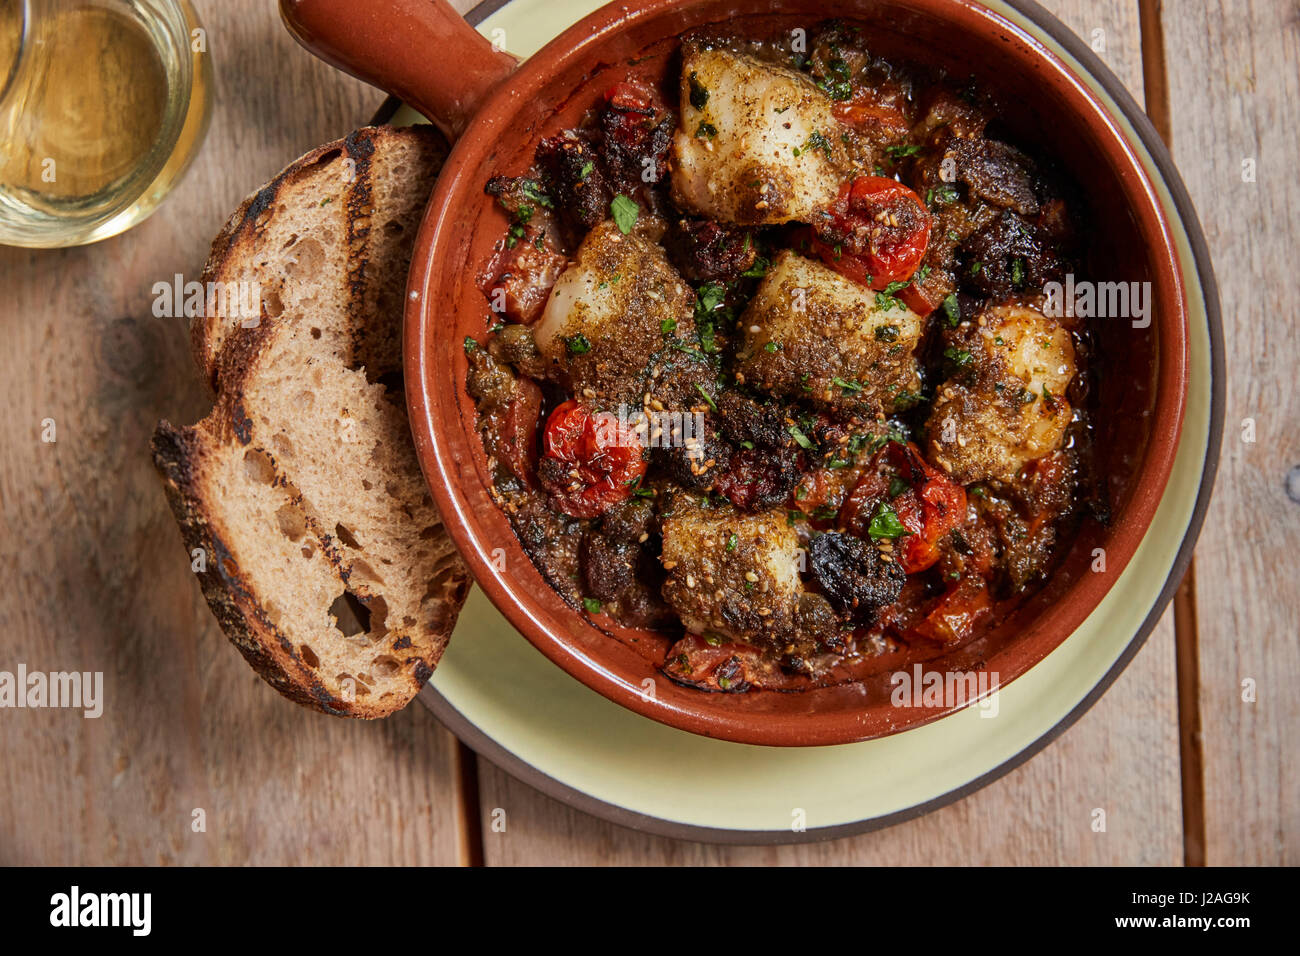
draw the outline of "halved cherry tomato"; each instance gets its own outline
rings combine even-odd
[[[887,498],[901,523],[908,533],[895,541],[894,554],[904,571],[909,574],[927,570],[939,560],[942,539],[966,521],[966,495],[964,489],[928,464],[914,444],[890,442],[877,452],[868,470],[845,502],[840,514],[840,523],[858,536],[866,536],[876,504]],[[894,477],[908,486],[894,495],[888,495]],[[894,474],[888,477],[881,465],[892,466]]]
[[[907,632],[906,637],[921,637],[950,647],[964,642],[972,636],[978,622],[992,610],[992,601],[986,582],[977,576],[966,576],[933,602],[926,610],[924,617]]]
[[[578,518],[595,518],[630,496],[647,468],[642,446],[635,435],[622,430],[616,417],[602,418],[594,414],[589,406],[570,399],[558,406],[548,418],[543,437],[543,460],[538,464],[539,479],[550,495],[553,504],[565,513]]]
[[[827,265],[860,283],[881,291],[891,283],[910,279],[920,266],[928,246],[931,224],[929,213],[919,196],[903,184],[886,177],[866,176],[844,185],[831,210],[831,222],[812,237],[811,244],[814,251]]]

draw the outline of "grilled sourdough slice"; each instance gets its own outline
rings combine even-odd
[[[152,439],[153,454],[207,600],[227,635],[265,680],[290,699],[336,715],[382,717],[404,706],[419,691],[442,654],[469,586],[465,571],[440,523],[415,458],[401,387],[400,341],[403,292],[415,229],[446,150],[432,128],[368,128],[304,156],[244,204],[215,241],[204,281],[254,283],[261,291],[261,318],[246,329],[238,318],[203,315],[192,320],[192,341],[204,376],[218,390],[214,409],[197,425],[182,429],[161,421]]]

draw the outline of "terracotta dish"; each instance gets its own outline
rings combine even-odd
[[[1044,588],[976,640],[920,664],[928,672],[988,670],[1003,685],[1025,672],[1065,640],[1100,602],[1142,541],[1166,485],[1178,444],[1186,393],[1187,309],[1168,226],[1132,145],[1078,76],[1013,23],[970,0],[844,0],[830,7],[816,0],[784,0],[779,16],[762,0],[629,0],[602,8],[570,28],[521,65],[496,50],[441,0],[281,0],[284,18],[297,39],[323,59],[398,96],[432,119],[457,141],[422,222],[409,277],[404,347],[408,405],[419,460],[446,525],[480,587],[521,633],[552,661],[603,696],[655,720],[702,735],[748,743],[791,746],[838,744],[891,734],[944,715],[943,707],[895,707],[885,670],[856,682],[796,693],[709,694],[664,680],[654,656],[663,640],[628,629],[602,630],[560,598],[536,571],[489,492],[491,479],[466,384],[465,338],[483,335],[490,315],[474,277],[508,227],[507,217],[483,189],[489,176],[524,174],[539,139],[573,126],[611,84],[632,74],[658,82],[673,68],[680,33],[713,23],[735,30],[812,25],[832,15],[859,25],[868,43],[892,60],[943,67],[956,76],[968,76],[1010,108],[1001,118],[1014,134],[1058,159],[1083,192],[1094,234],[1093,274],[1108,280],[1151,283],[1151,327],[1137,330],[1126,319],[1101,322],[1096,328],[1106,357],[1095,418],[1112,509],[1110,523],[1085,522],[1065,559]]]

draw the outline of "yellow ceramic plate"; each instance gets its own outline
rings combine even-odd
[[[1136,652],[1169,601],[1189,558],[1212,483],[1222,423],[1223,385],[1217,293],[1199,224],[1170,158],[1145,116],[1101,62],[1056,19],[1029,2],[988,0],[988,5],[1021,25],[1089,82],[1125,128],[1156,184],[1176,236],[1190,305],[1189,396],[1180,447],[1164,498],[1136,555],[1096,611],[1061,646],[1017,681],[999,690],[996,717],[976,705],[899,735],[843,746],[811,748],[765,748],[708,739],[650,721],[603,698],[557,669],[516,632],[478,590],[471,593],[448,651],[420,699],[468,745],[510,773],[558,799],[615,822],[675,837],[719,842],[768,843],[834,838],[914,817],[970,793],[1028,759],[1076,720],[1106,689]],[[469,19],[517,55],[529,56],[573,22],[601,5],[600,0],[495,0],[476,9]],[[403,106],[391,122],[418,122],[422,118]]]

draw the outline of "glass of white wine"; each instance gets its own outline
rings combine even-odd
[[[58,247],[85,244],[115,235],[147,218],[181,177],[202,141],[208,122],[211,70],[205,34],[188,0],[0,0],[0,244],[35,247]]]

